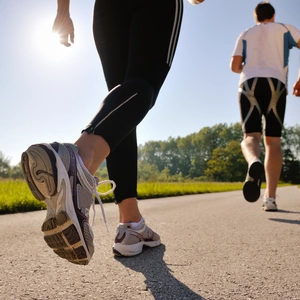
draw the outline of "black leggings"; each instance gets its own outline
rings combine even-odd
[[[160,89],[170,69],[177,44],[181,24],[183,8],[182,0],[96,0],[94,11],[93,29],[95,42],[101,61],[109,93],[103,101],[99,111],[84,131],[102,136],[110,146],[111,151],[107,159],[107,167],[110,179],[115,181],[117,186],[115,190],[115,202],[119,203],[126,198],[137,197],[137,150],[136,127],[154,105]]]

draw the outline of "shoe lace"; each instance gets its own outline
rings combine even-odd
[[[108,194],[113,192],[115,190],[116,186],[115,182],[111,180],[106,180],[99,182],[99,178],[95,177],[95,181],[96,183],[94,187],[94,191],[93,191],[100,205],[104,222],[108,233],[109,231],[108,226],[103,204],[101,200],[100,196],[104,196]],[[112,184],[112,188],[106,192],[99,192],[98,190],[98,186],[105,184],[109,184],[108,183]],[[95,202],[94,200],[92,205],[93,207],[93,218],[92,227],[94,224],[94,222],[96,214],[95,206]]]

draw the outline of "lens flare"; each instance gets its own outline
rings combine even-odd
[[[54,32],[52,32],[52,24],[50,23],[44,23],[39,26],[35,34],[34,35],[34,47],[38,52],[39,54],[43,56],[47,59],[50,59],[55,61],[64,59],[68,54],[68,49],[60,43],[60,35]]]

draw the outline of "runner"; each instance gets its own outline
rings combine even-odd
[[[119,209],[119,220],[113,250],[114,255],[131,256],[141,253],[144,245],[154,247],[161,243],[160,236],[147,226],[138,206],[137,195],[137,145],[136,128],[154,105],[160,90],[172,64],[180,31],[183,9],[183,0],[154,0],[150,1],[116,0],[96,0],[94,8],[93,25],[94,40],[102,65],[109,92],[103,101],[99,110],[74,144],[57,143],[32,145],[22,155],[22,165],[26,180],[33,194],[37,199],[46,201],[48,211],[46,219],[42,226],[46,242],[59,256],[77,264],[88,264],[94,252],[93,233],[89,223],[89,208],[93,204],[98,182],[93,176],[105,158],[109,175],[114,191],[115,201]],[[53,28],[60,36],[62,45],[69,46],[74,42],[74,29],[69,9],[70,0],[58,0],[58,10]],[[82,107],[88,105],[88,99],[83,99]]]
[[[232,72],[240,73],[239,88],[239,103],[244,137],[240,147],[248,164],[248,171],[243,189],[244,198],[250,202],[256,202],[260,196],[260,189],[264,171],[266,179],[266,189],[263,198],[263,210],[268,211],[277,211],[276,196],[276,191],[281,172],[282,164],[281,136],[284,120],[286,101],[289,50],[293,47],[300,47],[300,31],[295,26],[275,22],[275,9],[270,3],[262,2],[256,6],[254,13],[256,24],[255,26],[242,32],[237,39],[230,65]],[[264,122],[264,136],[265,154],[264,167],[260,159],[261,151],[260,145],[262,130],[262,118]],[[300,96],[300,73],[292,91],[295,96]]]

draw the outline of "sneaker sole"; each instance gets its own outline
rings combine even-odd
[[[261,182],[262,177],[264,170],[262,163],[258,162],[254,162],[250,167],[248,171],[249,176],[253,178],[253,181],[247,181],[244,183],[243,190],[243,194],[245,199],[249,202],[254,202],[258,200],[260,196]]]
[[[161,241],[159,239],[158,241],[142,242],[132,245],[126,245],[119,243],[114,244],[113,247],[113,254],[117,256],[123,256],[128,257],[135,256],[139,254],[143,251],[143,248],[144,246],[151,247],[151,248],[159,246],[161,243]]]
[[[273,209],[263,208],[264,211],[273,212],[277,211],[279,209],[275,208],[277,209]]]
[[[91,256],[88,248],[86,242],[93,247],[93,234],[89,224],[83,221],[80,226],[73,203],[69,177],[63,164],[59,156],[51,146],[46,144],[31,145],[22,155],[21,163],[26,181],[32,193],[36,199],[45,201],[47,206],[47,215],[41,229],[44,233],[44,239],[48,246],[59,256],[75,264],[85,265],[89,263]]]
[[[273,208],[269,208],[265,206],[262,206],[262,209],[265,211],[276,211],[279,209],[277,207]]]

